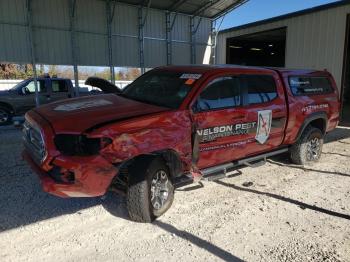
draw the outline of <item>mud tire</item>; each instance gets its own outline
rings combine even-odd
[[[324,139],[324,134],[320,129],[310,126],[308,126],[303,132],[300,138],[290,149],[290,156],[291,160],[294,164],[301,165],[305,165],[309,164],[319,161],[321,156]],[[310,149],[312,141],[317,141],[318,145],[316,149],[312,150],[315,154],[310,155]]]
[[[163,159],[159,157],[142,157],[133,163],[129,168],[129,185],[126,198],[127,206],[130,219],[136,222],[149,223],[164,214],[170,207],[174,199],[174,188],[169,170]],[[167,195],[167,199],[161,208],[156,209],[152,203],[151,197],[152,195],[151,191],[152,183],[156,174],[161,171],[166,174],[168,181],[169,191]]]
[[[4,106],[0,106],[0,126],[10,125],[9,124],[11,123],[12,117],[10,109]]]

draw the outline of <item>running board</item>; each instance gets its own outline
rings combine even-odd
[[[175,189],[178,188],[186,186],[192,184],[194,181],[193,177],[188,173],[189,174],[184,174],[179,177],[176,177],[174,182],[174,187]]]
[[[203,175],[201,179],[203,180],[212,181],[224,178],[228,176],[234,171],[238,169],[238,167],[245,166],[253,167],[254,168],[259,167],[265,164],[267,158],[287,152],[289,148],[284,148],[278,150],[252,157],[247,158],[233,162],[228,163],[200,170]],[[190,174],[185,174],[175,179],[174,187],[177,188],[182,187],[193,183],[194,181]]]
[[[238,165],[245,165],[245,163],[250,163],[263,160],[270,157],[281,154],[287,152],[288,152],[289,149],[287,147],[282,149],[281,149],[267,153],[253,157],[248,158],[237,161]]]
[[[253,162],[245,162],[241,165],[244,165],[252,168],[256,168],[262,166],[266,164],[266,158],[264,158],[264,159]]]
[[[284,148],[282,149],[263,154],[253,157],[251,157],[221,165],[212,167],[206,169],[200,170],[203,175],[203,177],[209,176],[218,172],[227,172],[228,170],[233,171],[230,169],[235,168],[239,166],[245,166],[256,167],[260,166],[265,163],[266,159],[266,158],[280,154],[284,153],[288,151],[288,148]]]

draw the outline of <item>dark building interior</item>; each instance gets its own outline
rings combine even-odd
[[[234,64],[252,66],[260,66],[285,67],[286,34],[286,28],[281,28],[268,31],[261,32],[253,34],[239,36],[227,39],[226,47],[227,51],[226,64]]]

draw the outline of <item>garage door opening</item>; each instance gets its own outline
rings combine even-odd
[[[235,37],[227,39],[226,48],[227,52],[226,63],[229,64],[245,65],[250,66],[260,66],[283,67],[285,66],[286,38],[286,34],[287,28],[281,28],[252,34]]]
[[[346,37],[344,55],[343,77],[342,84],[342,122],[347,123],[345,124],[350,124],[350,15],[347,16]]]

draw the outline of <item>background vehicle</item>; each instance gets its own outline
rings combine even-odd
[[[24,126],[25,159],[40,176],[45,191],[61,197],[89,197],[103,195],[109,189],[124,193],[127,199],[127,206],[131,219],[142,222],[150,222],[164,213],[172,204],[175,188],[203,179],[219,179],[229,172],[243,165],[257,167],[264,163],[267,157],[289,151],[293,162],[302,165],[318,161],[321,155],[324,135],[336,127],[339,120],[339,96],[333,77],[325,71],[274,69],[231,66],[188,66],[184,67],[163,67],[149,71],[120,92],[92,97],[86,97],[53,103],[33,110],[26,114],[26,122]]]
[[[0,125],[4,125],[10,123],[13,116],[22,115],[29,110],[35,107],[35,87],[33,78],[29,78],[19,83],[11,89],[7,91],[0,91]],[[37,79],[38,83],[39,100],[41,105],[60,100],[75,97],[75,93],[74,88],[70,79],[41,77]],[[88,91],[81,90],[81,95],[87,95]]]

